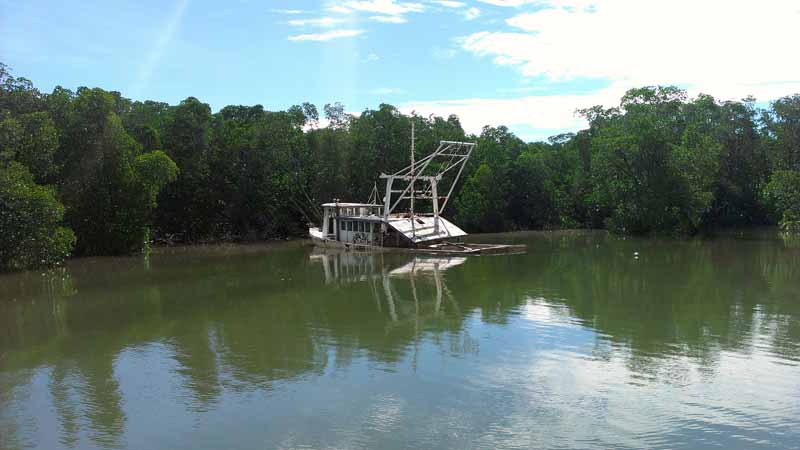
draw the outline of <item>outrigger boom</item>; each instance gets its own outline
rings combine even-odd
[[[476,143],[452,141],[441,141],[434,152],[418,161],[414,160],[413,145],[414,130],[412,121],[412,156],[410,165],[392,174],[381,173],[380,178],[385,180],[385,190],[382,197],[383,203],[378,203],[379,193],[376,184],[368,203],[344,203],[337,201],[323,204],[323,217],[321,226],[308,229],[313,244],[328,247],[340,247],[356,249],[399,249],[430,253],[471,254],[517,252],[524,251],[524,246],[481,244],[464,244],[459,241],[468,234],[460,228],[440,215],[447,205]],[[418,212],[419,201],[430,206],[428,212]],[[399,208],[407,205],[409,209],[398,213]]]

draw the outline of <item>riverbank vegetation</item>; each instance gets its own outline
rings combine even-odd
[[[779,223],[785,230],[800,230],[800,95],[784,97],[761,110],[752,99],[720,101],[705,95],[688,99],[686,92],[674,87],[646,87],[629,91],[615,108],[592,107],[577,112],[588,120],[588,129],[526,144],[505,127],[485,127],[479,136],[467,135],[456,118],[408,116],[386,103],[353,117],[339,104],[324,105],[322,117],[315,106],[306,102],[283,111],[267,111],[261,106],[227,106],[215,113],[204,102],[191,96],[175,106],[155,101],[133,101],[114,91],[82,87],[72,91],[59,86],[49,93],[40,92],[28,79],[13,76],[5,64],[0,69],[0,271],[52,265],[68,255],[116,255],[137,252],[151,239],[169,242],[266,239],[304,234],[307,223],[319,220],[318,204],[335,199],[366,201],[378,173],[400,169],[408,163],[412,119],[416,126],[416,147],[420,158],[441,140],[470,140],[478,143],[466,170],[466,178],[450,211],[445,211],[469,231],[485,232],[537,228],[607,228],[620,233],[692,233],[724,227]]]

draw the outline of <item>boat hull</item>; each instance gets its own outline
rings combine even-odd
[[[312,244],[319,247],[361,251],[387,251],[445,255],[477,255],[500,254],[510,254],[523,253],[527,250],[525,245],[487,244],[472,243],[464,244],[441,243],[428,246],[409,247],[405,248],[395,247],[385,247],[362,244],[347,243],[325,238],[318,228],[309,228],[309,235]]]
[[[360,250],[380,251],[386,248],[384,247],[365,244],[357,244],[338,241],[324,237],[321,231],[317,228],[309,228],[309,237],[313,245],[321,247]]]

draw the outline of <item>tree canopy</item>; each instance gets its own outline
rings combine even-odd
[[[278,112],[259,106],[230,105],[217,112],[193,96],[175,105],[154,101],[135,101],[99,88],[56,89],[43,94],[27,79],[13,76],[7,66],[0,64],[0,269],[9,270],[55,264],[67,255],[112,255],[137,253],[152,239],[173,242],[268,239],[304,235],[307,223],[319,221],[319,204],[335,198],[352,201],[366,201],[379,174],[398,170],[408,164],[412,122],[415,126],[417,159],[424,157],[441,139],[478,142],[454,201],[444,211],[470,232],[572,227],[607,228],[620,233],[695,233],[728,226],[746,226],[779,223],[786,229],[798,229],[800,209],[800,95],[787,96],[762,109],[751,99],[723,102],[704,94],[690,99],[684,90],[670,86],[651,86],[629,90],[612,109],[596,106],[577,111],[589,124],[585,130],[552,137],[546,142],[526,143],[505,127],[485,127],[478,136],[465,133],[457,117],[406,115],[387,103],[352,116],[339,102],[321,107],[325,127],[320,126],[320,111],[307,101]]]

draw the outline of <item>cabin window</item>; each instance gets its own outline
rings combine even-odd
[[[351,221],[347,221],[347,231],[353,231],[353,222]]]
[[[358,232],[364,232],[364,222],[358,222]]]
[[[341,231],[345,231],[346,229],[345,221],[339,221],[340,225],[340,229]]]

